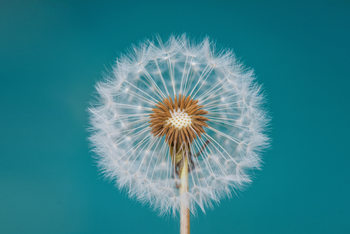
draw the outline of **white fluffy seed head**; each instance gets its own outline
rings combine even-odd
[[[91,141],[98,156],[99,166],[106,176],[116,181],[120,188],[125,188],[131,196],[158,209],[162,214],[171,210],[174,215],[179,209],[181,199],[187,199],[192,213],[199,207],[202,211],[251,181],[249,172],[260,167],[261,161],[259,152],[268,145],[268,137],[263,133],[268,122],[261,105],[263,99],[260,93],[260,87],[254,83],[254,74],[239,63],[231,52],[227,51],[216,54],[210,41],[206,39],[199,43],[191,43],[185,36],[177,38],[171,37],[167,42],[157,41],[148,41],[134,48],[134,53],[122,56],[114,66],[112,75],[96,85],[99,96],[97,103],[90,108],[90,118],[92,130]],[[195,139],[187,150],[186,157],[192,157],[193,167],[189,175],[189,191],[181,197],[176,186],[179,177],[174,173],[169,146],[164,138],[156,137],[151,133],[150,116],[155,105],[168,97],[174,98],[180,94],[190,96],[207,110],[208,126],[204,128],[205,133]],[[191,115],[176,110],[168,122],[178,128],[183,128],[191,124]]]
[[[171,117],[167,120],[167,124],[170,124],[176,128],[181,129],[185,127],[189,127],[191,124],[192,123],[191,118],[184,110],[177,110],[173,112],[171,112]]]

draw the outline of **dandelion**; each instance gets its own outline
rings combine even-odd
[[[267,146],[268,139],[264,132],[267,122],[265,112],[261,109],[262,99],[260,87],[254,83],[254,75],[252,71],[243,67],[230,51],[215,52],[213,44],[206,38],[200,44],[192,43],[184,35],[177,38],[172,36],[165,44],[159,39],[155,41],[148,41],[135,48],[133,52],[118,59],[113,69],[113,73],[104,81],[97,84],[98,98],[97,103],[90,109],[92,130],[91,140],[97,153],[99,166],[106,176],[114,180],[119,187],[127,190],[130,196],[150,205],[161,213],[180,213],[181,233],[189,233],[189,222],[190,212],[195,213],[198,206],[203,212],[209,207],[251,182],[249,172],[260,167],[261,163],[259,152]]]

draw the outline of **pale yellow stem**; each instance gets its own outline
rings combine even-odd
[[[184,154],[183,157],[183,166],[181,170],[180,179],[181,183],[180,188],[180,196],[181,200],[180,211],[180,234],[190,234],[190,213],[188,199],[187,193],[188,191],[188,162],[187,158]]]

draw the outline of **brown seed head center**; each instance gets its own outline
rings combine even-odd
[[[194,100],[189,96],[178,95],[180,96],[174,98],[174,100],[170,97],[166,98],[161,102],[157,103],[155,107],[151,110],[153,111],[150,115],[150,125],[152,129],[152,134],[159,137],[164,136],[169,145],[177,148],[184,144],[190,145],[193,140],[205,133],[204,128],[208,126],[206,122],[209,120],[205,116],[208,112],[202,109],[204,107],[198,104],[198,100]]]

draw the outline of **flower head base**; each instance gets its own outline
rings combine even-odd
[[[180,94],[178,97],[175,97],[174,102],[171,97],[165,99],[157,104],[152,110],[153,112],[150,116],[150,126],[152,129],[151,133],[158,137],[164,136],[170,147],[175,147],[177,150],[182,144],[186,144],[189,146],[193,141],[195,139],[205,132],[203,128],[209,125],[205,122],[209,120],[205,116],[208,112],[202,109],[203,106],[198,105],[198,100],[191,99],[190,96],[186,97]]]
[[[183,128],[185,128],[190,127],[192,122],[191,118],[185,110],[181,109],[183,110],[178,109],[180,110],[176,110],[173,112],[171,112],[171,115],[166,122],[167,126],[169,124],[179,130],[180,130]]]
[[[176,214],[184,197],[188,200],[188,205],[192,213],[197,206],[203,210],[251,181],[249,172],[260,167],[261,161],[259,152],[268,145],[268,138],[263,131],[268,121],[261,105],[263,99],[260,93],[260,86],[255,85],[253,72],[236,61],[235,57],[229,50],[216,54],[210,41],[206,39],[199,43],[192,43],[184,36],[178,38],[171,37],[167,42],[157,41],[148,41],[134,49],[135,53],[121,57],[114,66],[112,74],[103,82],[98,83],[97,88],[99,96],[97,104],[90,108],[91,116],[92,134],[91,138],[95,151],[99,157],[98,162],[100,167],[106,175],[114,180],[120,188],[125,188],[131,196],[156,208],[162,213],[170,211]],[[177,186],[182,166],[188,166],[188,190],[181,195]]]

